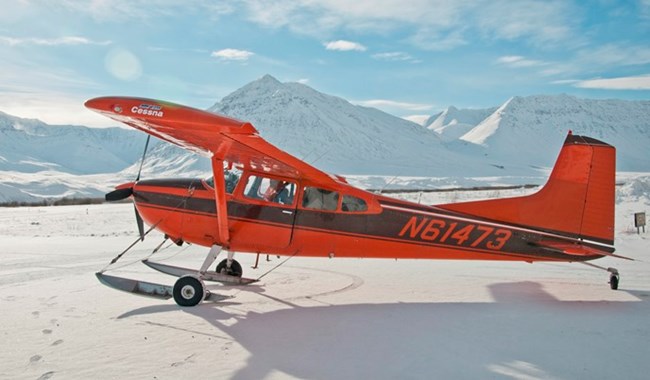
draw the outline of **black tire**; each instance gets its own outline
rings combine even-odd
[[[229,275],[237,277],[242,277],[243,273],[242,267],[236,260],[232,260],[230,270],[227,270],[227,259],[223,259],[217,266],[215,270],[216,273]]]
[[[611,275],[610,278],[610,287],[612,290],[616,290],[618,289],[619,281],[619,276],[615,275]]]
[[[196,306],[198,304],[202,301],[205,295],[205,288],[202,282],[197,278],[193,276],[183,276],[177,280],[173,288],[173,296],[175,301],[179,306],[188,307]]]

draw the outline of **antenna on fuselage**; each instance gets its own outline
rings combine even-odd
[[[395,176],[383,186],[380,190],[375,193],[380,194],[393,182],[393,181],[399,177],[399,175],[397,175]]]

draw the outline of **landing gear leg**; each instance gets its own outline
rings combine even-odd
[[[204,274],[217,258],[222,249],[222,247],[217,245],[213,245],[210,250],[203,264],[200,269],[199,274]],[[230,252],[227,254],[230,256]]]

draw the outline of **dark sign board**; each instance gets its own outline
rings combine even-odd
[[[645,227],[646,223],[646,216],[645,212],[639,212],[641,213],[636,213],[634,214],[635,220],[635,226],[636,228]]]

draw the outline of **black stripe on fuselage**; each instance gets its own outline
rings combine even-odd
[[[204,186],[202,179],[192,178],[191,179],[185,178],[173,178],[171,179],[156,179],[142,180],[137,182],[136,186],[144,186],[161,187],[189,189],[191,188],[198,189],[207,190],[211,190]]]
[[[423,240],[417,237],[410,237],[407,233],[403,236],[397,236],[412,217],[422,216],[410,212],[385,208],[381,214],[362,214],[318,211],[314,210],[295,210],[291,208],[228,201],[228,217],[230,218],[271,225],[283,225],[300,229],[386,240],[415,244],[491,253],[497,255],[507,255],[520,257],[543,258],[554,260],[566,260],[571,259],[575,261],[588,260],[600,257],[599,255],[578,257],[548,250],[536,244],[541,238],[533,233],[511,230],[512,236],[501,250],[491,250],[486,247],[487,241],[475,247],[440,243]],[[150,207],[155,207],[167,210],[216,217],[216,204],[214,199],[187,197],[176,195],[141,191],[134,194],[136,201]],[[462,222],[452,219],[446,219],[436,208],[436,218],[443,220],[448,224],[457,223],[458,230],[468,225],[481,224],[480,220],[469,222]],[[295,218],[282,213],[283,210],[290,210],[296,213]],[[423,208],[418,210],[432,212],[432,208]],[[596,249],[604,249],[597,245]],[[475,234],[471,240],[476,239]],[[404,208],[404,204],[398,205]]]

